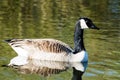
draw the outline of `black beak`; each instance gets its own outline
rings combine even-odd
[[[99,28],[95,26],[94,29],[99,30]]]
[[[94,29],[99,30],[98,26],[97,28],[94,24],[92,24],[91,29]]]

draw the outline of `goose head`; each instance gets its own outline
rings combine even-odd
[[[84,43],[83,39],[83,35],[84,29],[88,29],[87,28],[91,29],[95,29],[99,30],[99,28],[95,26],[91,19],[83,17],[84,18],[79,18],[79,19],[76,24],[75,26],[74,37],[74,49],[73,53],[75,54],[81,52],[82,50],[85,51]],[[85,53],[84,51],[83,53]],[[87,58],[86,59],[87,61]],[[79,60],[79,59],[78,58],[78,60]]]
[[[87,28],[91,29],[95,29],[99,30],[99,28],[95,26],[91,19],[87,18],[79,18],[78,22],[77,23],[80,27],[82,29],[86,29]]]

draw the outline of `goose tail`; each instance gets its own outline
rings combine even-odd
[[[13,39],[8,39],[4,40],[4,42],[10,43],[12,40]]]

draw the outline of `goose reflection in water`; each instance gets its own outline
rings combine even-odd
[[[73,70],[73,75],[72,80],[82,80],[82,76],[86,69],[88,64],[87,62],[82,62],[84,63],[74,63],[76,64],[72,63],[74,66],[72,66]]]
[[[44,61],[38,60],[40,61],[36,60],[33,60],[33,59],[28,62],[30,63],[20,66],[15,66],[14,64],[13,68],[16,68],[18,72],[22,73],[23,74],[36,74],[41,75],[45,77],[47,76],[51,76],[53,74],[59,74],[61,72],[68,70],[70,68],[74,69],[73,70],[73,75],[72,80],[82,80],[82,76],[85,71],[87,66],[87,62],[83,63],[77,62],[71,62],[67,63],[69,62],[64,62],[50,61]]]

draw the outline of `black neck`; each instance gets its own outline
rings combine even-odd
[[[74,47],[75,45],[74,49],[74,53],[77,53],[83,50],[85,50],[83,39],[83,34],[84,30],[80,28],[80,27],[79,23],[77,23],[75,28],[74,37]]]

